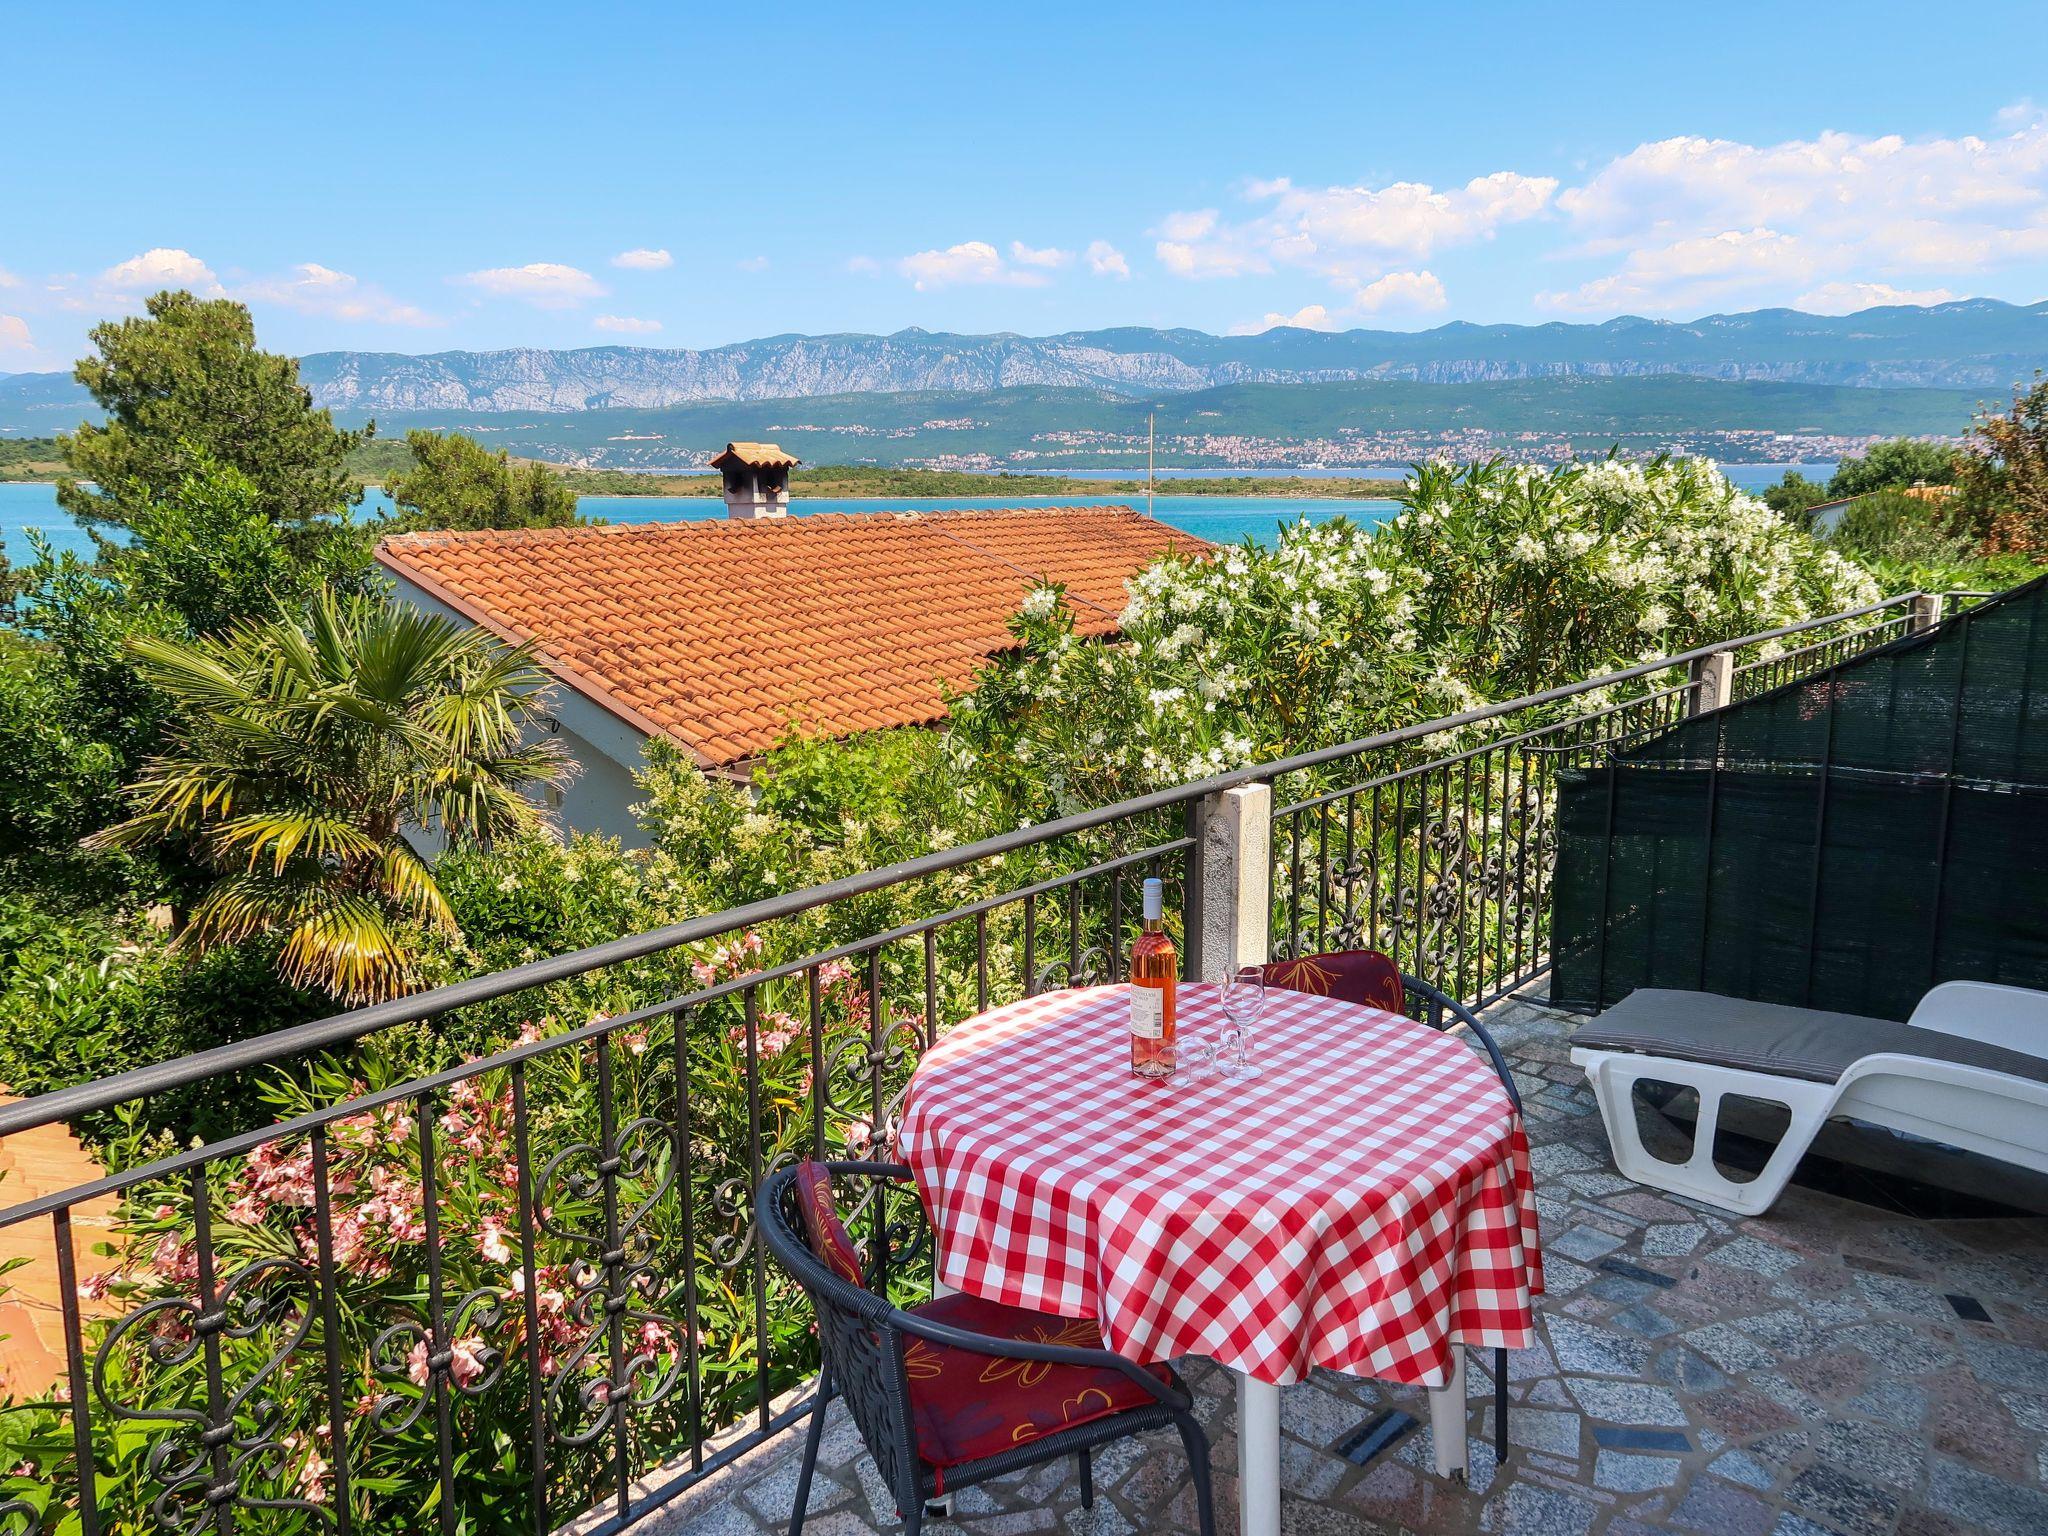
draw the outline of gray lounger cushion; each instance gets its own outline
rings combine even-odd
[[[1915,1055],[2048,1082],[2048,1059],[1894,1021],[1731,998],[1703,992],[1640,988],[1577,1031],[1569,1042],[1575,1047],[1642,1053],[1828,1083],[1836,1082],[1850,1065],[1868,1055],[1887,1053]]]

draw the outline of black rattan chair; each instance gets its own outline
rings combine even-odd
[[[1419,1021],[1440,1032],[1462,1022],[1483,1049],[1518,1115],[1522,1107],[1515,1080],[1494,1040],[1471,1009],[1432,984],[1400,970],[1390,958],[1374,950],[1346,950],[1306,956],[1263,966],[1267,983],[1298,991],[1330,996],[1407,1015],[1410,995],[1420,999],[1426,1016]],[[1494,1416],[1496,1460],[1504,1460],[1507,1454],[1507,1351],[1499,1347],[1493,1351]]]
[[[1207,1439],[1192,1412],[1192,1395],[1170,1366],[1144,1366],[1106,1349],[1072,1341],[1097,1335],[1094,1325],[955,1295],[903,1310],[885,1300],[890,1250],[884,1210],[886,1187],[874,1190],[877,1233],[859,1286],[814,1249],[806,1229],[798,1166],[780,1170],[763,1181],[757,1203],[765,1242],[783,1267],[804,1287],[815,1309],[823,1357],[789,1532],[800,1536],[827,1407],[840,1394],[899,1509],[907,1536],[918,1536],[928,1501],[1008,1473],[1071,1455],[1077,1460],[1083,1508],[1093,1507],[1091,1448],[1168,1425],[1179,1432],[1191,1465],[1201,1536],[1215,1536]],[[900,1165],[836,1161],[822,1166],[833,1178],[909,1182],[911,1170]],[[944,1399],[965,1385],[969,1398],[949,1405]]]

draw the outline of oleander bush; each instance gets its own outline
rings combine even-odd
[[[1701,460],[1538,469],[1500,464],[1419,467],[1394,518],[1372,530],[1341,519],[1289,529],[1274,548],[1230,548],[1211,560],[1169,555],[1138,578],[1122,618],[1125,643],[1106,647],[1078,639],[1060,592],[1043,587],[1028,597],[1013,626],[1019,649],[990,663],[970,698],[956,702],[950,739],[959,778],[1009,813],[1035,819],[1506,699],[1703,643],[1863,605],[1879,594],[1862,568],[1792,528]]]

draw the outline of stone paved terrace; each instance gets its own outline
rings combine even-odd
[[[1549,1276],[1539,1345],[1511,1357],[1511,1451],[1504,1468],[1493,1462],[1484,1370],[1471,1371],[1472,1480],[1467,1490],[1433,1477],[1423,1394],[1324,1373],[1283,1393],[1285,1531],[1308,1536],[1411,1532],[1621,1536],[1656,1530],[1718,1536],[1937,1536],[2048,1533],[2048,1219],[1923,1221],[1794,1186],[1765,1219],[1733,1219],[1635,1187],[1615,1174],[1593,1102],[1567,1056],[1571,1020],[1522,1002],[1492,1013],[1528,1103]],[[1048,1466],[958,1496],[955,1518],[925,1528],[992,1535],[1194,1531],[1179,1442],[1169,1434],[1109,1447],[1098,1456],[1096,1508],[1084,1514],[1070,1462]],[[791,1433],[637,1527],[635,1536],[752,1536],[786,1529],[801,1441]],[[899,1524],[851,1425],[835,1405],[805,1530],[815,1536],[893,1531]],[[1236,1531],[1234,1392],[1223,1370],[1199,1361],[1185,1366],[1213,1438],[1221,1530]],[[1393,1406],[1425,1422],[1363,1469],[1331,1449],[1366,1417]]]

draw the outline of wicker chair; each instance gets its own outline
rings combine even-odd
[[[839,1161],[783,1168],[763,1181],[757,1203],[765,1242],[783,1267],[805,1288],[816,1312],[823,1357],[789,1532],[800,1536],[827,1407],[841,1393],[878,1470],[894,1496],[908,1536],[921,1531],[926,1502],[961,1488],[1070,1455],[1076,1459],[1084,1508],[1093,1507],[1091,1449],[1101,1444],[1170,1425],[1179,1432],[1189,1460],[1202,1536],[1214,1536],[1208,1441],[1192,1412],[1192,1395],[1169,1365],[1144,1366],[1102,1347],[1094,1324],[954,1295],[902,1310],[885,1300],[890,1242],[881,1222],[864,1267],[832,1201],[831,1178],[909,1182],[911,1170],[900,1165]],[[886,1188],[876,1188],[875,1210],[882,1211]]]
[[[1392,958],[1374,950],[1347,950],[1310,955],[1265,965],[1262,969],[1269,984],[1304,993],[1327,996],[1408,1016],[1410,995],[1420,999],[1426,1016],[1420,1021],[1439,1031],[1462,1022],[1485,1052],[1517,1114],[1522,1106],[1513,1076],[1492,1037],[1469,1008],[1431,984],[1401,971]],[[1507,1455],[1507,1350],[1498,1348],[1493,1351],[1495,1450],[1497,1460]]]

